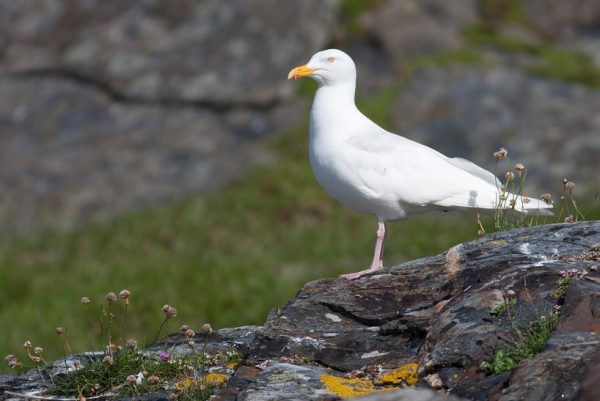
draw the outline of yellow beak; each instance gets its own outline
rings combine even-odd
[[[317,71],[317,69],[311,68],[306,65],[303,65],[296,67],[291,70],[288,75],[288,80],[291,79],[297,80],[298,78],[309,76],[313,74]]]

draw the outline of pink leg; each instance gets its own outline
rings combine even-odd
[[[376,242],[374,251],[373,260],[371,265],[368,269],[354,273],[346,274],[339,276],[351,280],[362,276],[366,274],[372,273],[382,269],[383,267],[383,247],[386,233],[385,224],[383,221],[378,221],[378,228],[376,232]]]

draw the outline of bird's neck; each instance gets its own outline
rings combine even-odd
[[[329,127],[335,126],[342,128],[350,115],[358,111],[354,100],[355,92],[355,83],[350,84],[341,84],[320,86],[315,95],[311,111],[311,136],[328,130]]]

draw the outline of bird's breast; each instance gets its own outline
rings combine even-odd
[[[344,144],[333,141],[321,141],[312,139],[309,148],[310,162],[315,178],[323,188],[338,201],[346,206],[361,212],[375,214],[387,220],[401,219],[405,214],[400,205],[396,200],[386,198],[366,185],[356,171],[351,169],[352,163],[349,159],[350,155],[344,151]]]

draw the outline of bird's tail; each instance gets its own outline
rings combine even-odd
[[[504,196],[499,199],[497,209],[511,209],[517,212],[531,216],[551,216],[555,215],[549,210],[553,208],[553,204],[541,199],[531,198],[525,196],[509,193],[505,193]]]

